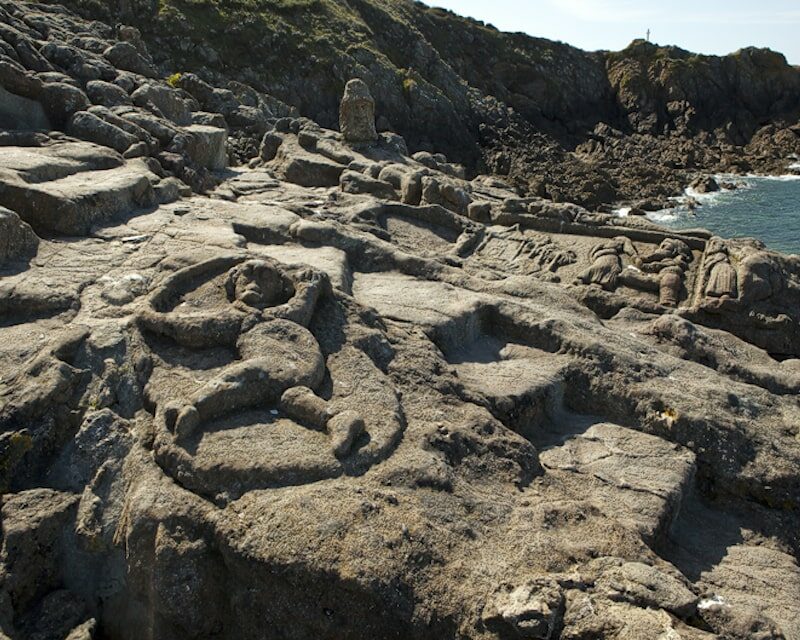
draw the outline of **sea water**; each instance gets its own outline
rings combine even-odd
[[[785,253],[800,254],[800,175],[768,177],[749,177],[717,176],[718,181],[739,183],[739,188],[702,195],[687,189],[686,198],[678,199],[674,208],[648,213],[648,218],[659,224],[678,229],[703,227],[725,238],[744,237],[754,237],[763,242],[769,249]],[[688,197],[695,199],[701,205],[692,211],[685,203]]]

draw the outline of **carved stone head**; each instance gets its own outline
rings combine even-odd
[[[722,253],[727,254],[728,250],[726,245],[723,239],[717,236],[713,236],[708,242],[706,252],[707,254]]]
[[[229,300],[233,302],[237,301],[254,308],[261,309],[285,303],[294,293],[293,286],[286,276],[268,262],[260,260],[250,260],[237,266],[229,272],[226,287]]]

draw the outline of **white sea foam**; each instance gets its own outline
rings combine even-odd
[[[749,178],[757,180],[791,182],[800,180],[800,175],[796,174],[783,174],[785,175],[767,176],[748,176]],[[800,163],[798,163],[798,169],[800,169]]]
[[[737,186],[733,189],[728,189],[722,188],[722,191],[726,193],[730,193],[738,191],[750,189],[753,187],[753,183],[747,180],[755,176],[749,175],[744,176],[737,174],[720,173],[722,174],[716,174],[714,177],[721,186],[725,183],[732,183]]]
[[[715,594],[711,598],[707,598],[702,600],[698,603],[697,608],[701,610],[717,609],[729,606],[724,599],[720,596]]]
[[[667,223],[678,220],[681,216],[679,211],[676,207],[672,209],[665,209],[653,212],[649,212],[645,215],[648,219],[658,224]]]
[[[715,176],[720,184],[730,181],[737,185],[736,189],[723,190],[709,194],[697,194],[693,189],[687,189],[684,196],[670,199],[670,208],[646,214],[648,219],[658,224],[674,228],[704,227],[727,236],[757,236],[769,246],[790,253],[797,253],[797,225],[800,219],[797,191],[800,186],[800,175],[765,176],[761,175],[733,176],[724,175]],[[755,215],[762,211],[766,212],[764,216]],[[780,218],[785,215],[785,222]]]
[[[684,205],[693,200],[699,205],[714,204],[721,200],[725,200],[735,197],[740,192],[754,188],[754,180],[762,177],[753,175],[743,176],[732,174],[717,174],[712,177],[720,184],[720,190],[714,192],[702,193],[691,187],[687,187],[684,192],[684,196],[677,198],[679,204]],[[731,182],[737,186],[732,189],[722,187],[722,183]]]
[[[623,218],[625,218],[629,216],[631,209],[631,207],[622,207],[617,209],[613,210],[613,214],[618,217]]]
[[[720,195],[724,194],[724,191],[710,192],[706,193],[697,191],[697,190],[691,187],[687,187],[684,192],[687,199],[692,199],[701,204],[711,203],[719,199]]]
[[[676,226],[685,227],[704,223],[697,220],[696,215],[704,220],[701,210],[708,206],[714,209],[731,205],[735,205],[740,198],[746,198],[745,193],[754,189],[760,190],[766,188],[768,182],[795,182],[800,181],[800,175],[796,174],[773,176],[755,175],[717,174],[713,176],[721,186],[725,183],[733,183],[737,187],[728,189],[722,188],[718,191],[709,193],[701,193],[690,187],[686,188],[683,195],[669,198],[671,206],[661,210],[647,213],[645,217],[654,223],[672,227]],[[629,215],[630,209],[625,207],[621,207],[614,210],[614,214],[621,218]],[[800,169],[800,158],[796,164]]]

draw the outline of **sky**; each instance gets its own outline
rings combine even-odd
[[[800,65],[800,0],[672,0],[668,2],[652,0],[425,0],[426,4],[441,7],[487,22],[504,31],[522,31],[534,36],[563,41],[586,50],[608,49],[619,50],[625,47],[635,38],[644,38],[650,28],[651,41],[663,45],[672,44],[695,52],[723,55],[747,46],[768,47],[785,54],[791,64]]]

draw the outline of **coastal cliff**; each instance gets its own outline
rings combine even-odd
[[[800,153],[800,69],[789,65],[780,53],[750,47],[723,57],[698,55],[673,47],[663,47],[638,40],[621,52],[586,52],[564,44],[519,34],[503,33],[488,25],[410,0],[356,0],[260,1],[244,3],[129,0],[105,3],[71,0],[67,3],[89,17],[115,21],[121,19],[139,27],[163,75],[190,70],[223,85],[234,78],[297,107],[300,113],[330,128],[336,125],[338,98],[350,77],[362,77],[375,89],[381,128],[403,134],[412,150],[440,151],[473,170],[501,173],[532,194],[593,207],[620,201],[657,208],[669,196],[679,194],[695,172],[782,172],[790,155]]]

